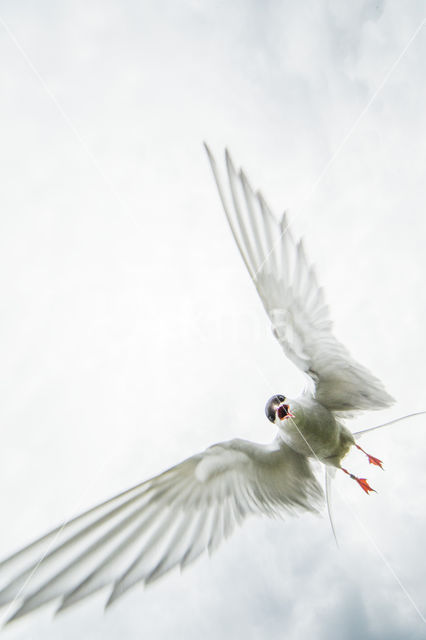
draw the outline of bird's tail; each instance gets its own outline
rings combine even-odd
[[[357,440],[359,438],[368,432],[369,432],[388,426],[406,419],[414,417],[420,415],[426,414],[426,411],[418,411],[420,412],[415,412],[392,420],[382,424],[376,426],[361,430],[352,434]]]
[[[336,469],[325,466],[325,487],[326,501],[329,518],[330,523],[332,531],[337,547],[339,547],[336,533],[335,529],[332,515],[331,500],[331,481],[335,474]]]

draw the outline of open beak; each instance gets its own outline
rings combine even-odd
[[[285,419],[290,417],[294,417],[294,416],[290,411],[289,405],[284,403],[277,408],[277,414],[279,418],[281,421]]]

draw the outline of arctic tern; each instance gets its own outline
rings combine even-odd
[[[367,493],[373,491],[367,480],[341,467],[342,459],[354,445],[367,455],[370,463],[380,467],[382,461],[362,450],[342,420],[360,411],[375,410],[390,406],[393,400],[379,380],[352,358],[346,348],[334,337],[328,308],[314,271],[306,257],[302,241],[294,241],[285,213],[279,221],[274,217],[261,193],[254,191],[242,169],[237,172],[229,154],[225,153],[227,183],[223,182],[212,154],[205,146],[223,207],[239,250],[272,325],[273,333],[287,356],[307,375],[310,384],[299,397],[293,399],[280,392],[270,398],[266,405],[266,416],[277,428],[276,438],[268,445],[236,439],[216,444],[156,476],[113,497],[66,522],[0,562],[0,579],[9,576],[0,592],[0,605],[11,604],[17,606],[8,623],[53,600],[59,599],[59,612],[108,585],[112,587],[107,602],[108,606],[136,583],[143,582],[147,585],[177,566],[185,567],[206,551],[212,552],[250,514],[278,515],[287,512],[317,511],[322,505],[323,491],[311,467],[311,460],[321,461],[327,470],[340,468]]]

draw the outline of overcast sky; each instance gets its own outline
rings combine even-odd
[[[267,443],[274,433],[263,412],[266,399],[278,392],[293,396],[302,390],[303,376],[281,353],[227,226],[201,143],[205,139],[220,158],[226,144],[277,213],[288,208],[295,235],[303,235],[332,309],[336,334],[358,359],[376,373],[399,402],[386,412],[361,416],[350,425],[356,430],[426,407],[424,376],[425,246],[424,183],[426,151],[426,26],[415,35],[426,15],[423,1],[295,2],[261,1],[55,1],[0,0],[0,257],[1,353],[0,362],[2,442],[0,452],[1,512],[0,549],[3,556],[84,508],[156,473],[215,442],[239,436]],[[176,572],[148,589],[136,588],[103,615],[104,592],[53,620],[50,606],[10,627],[3,637],[49,640],[87,638],[281,639],[414,639],[426,637],[426,597],[424,554],[426,523],[425,420],[420,418],[365,437],[362,445],[385,462],[386,473],[368,466],[361,455],[352,454],[347,465],[379,491],[368,497],[343,474],[337,474],[334,508],[341,550],[335,548],[326,515],[284,521],[250,520],[210,559],[205,557],[181,576]]]

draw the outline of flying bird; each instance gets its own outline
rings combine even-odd
[[[0,567],[0,604],[15,606],[8,623],[53,600],[59,600],[58,611],[62,611],[100,589],[110,586],[107,607],[138,582],[149,584],[175,567],[186,567],[206,551],[213,552],[250,514],[277,515],[319,510],[323,503],[323,492],[310,463],[317,459],[328,469],[341,469],[367,493],[373,490],[367,480],[342,467],[342,459],[354,445],[367,455],[370,463],[380,467],[382,461],[362,450],[342,420],[358,412],[389,407],[393,401],[381,382],[353,358],[333,334],[329,311],[312,266],[307,259],[302,241],[293,239],[285,213],[279,221],[274,217],[261,193],[253,190],[244,172],[236,170],[229,154],[225,153],[226,182],[222,180],[214,158],[205,146],[223,207],[238,248],[271,323],[274,334],[285,353],[306,375],[309,383],[301,395],[293,400],[281,392],[271,396],[266,405],[266,416],[277,428],[275,439],[267,445],[236,439],[216,444],[156,476],[113,497],[66,522],[2,561]]]

